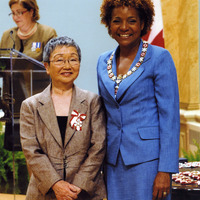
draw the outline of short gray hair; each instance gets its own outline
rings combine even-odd
[[[70,38],[66,36],[61,36],[63,37],[59,37],[53,38],[50,40],[48,42],[45,46],[44,48],[43,55],[43,62],[49,62],[49,59],[52,52],[54,51],[57,46],[65,46],[69,47],[70,46],[75,47],[78,53],[80,63],[81,61],[81,50],[77,43],[71,38]]]

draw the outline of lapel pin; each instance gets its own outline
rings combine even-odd
[[[81,131],[82,129],[82,121],[86,119],[86,115],[84,114],[79,113],[75,110],[73,110],[71,114],[72,117],[69,123],[70,123],[70,125],[72,128],[73,129],[75,128],[76,131]]]

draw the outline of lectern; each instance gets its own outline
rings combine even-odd
[[[0,49],[0,121],[5,121],[5,131],[4,148],[11,151],[21,151],[19,128],[20,107],[23,100],[35,94],[40,92],[50,83],[50,79],[45,70],[44,65],[40,62],[14,49]]]

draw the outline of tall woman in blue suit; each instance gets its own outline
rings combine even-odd
[[[171,199],[171,174],[178,172],[179,131],[180,127],[179,110],[179,97],[176,70],[171,55],[166,49],[151,45],[141,39],[151,27],[154,15],[154,8],[151,0],[103,0],[101,7],[101,22],[106,26],[111,37],[117,41],[118,45],[114,50],[103,53],[99,58],[97,68],[99,93],[103,97],[105,106],[107,111],[107,160],[106,165],[108,200],[152,200]]]

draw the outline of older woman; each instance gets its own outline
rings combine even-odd
[[[25,100],[22,104],[20,114],[20,131],[22,148],[28,164],[32,171],[27,193],[26,200],[51,200],[55,199],[60,200],[70,200],[74,199],[85,200],[99,200],[105,198],[105,188],[101,171],[101,167],[105,153],[105,125],[103,108],[101,104],[101,100],[99,96],[88,91],[82,90],[73,84],[79,73],[81,57],[80,47],[71,38],[65,37],[59,37],[50,40],[45,47],[44,52],[44,63],[47,73],[51,78],[51,84],[42,92]]]
[[[17,27],[12,28],[4,32],[2,37],[1,39],[0,48],[14,48],[19,51],[39,61],[42,61],[42,57],[43,49],[47,42],[52,38],[57,36],[56,31],[52,28],[48,26],[37,23],[40,17],[39,12],[39,8],[37,4],[36,0],[10,0],[9,2],[9,6],[11,10],[10,16],[12,16],[14,22],[16,23]]]
[[[105,53],[100,56],[97,67],[98,77],[99,93],[103,98],[107,113],[107,163],[106,167],[107,171],[107,184],[108,200],[137,200],[170,199],[170,195],[171,173],[178,172],[179,131],[180,122],[179,119],[179,100],[177,79],[175,66],[170,53],[165,49],[151,45],[141,39],[145,35],[152,25],[154,13],[154,8],[151,0],[103,0],[101,8],[101,22],[106,26],[111,37],[117,41],[118,45],[116,49]]]

